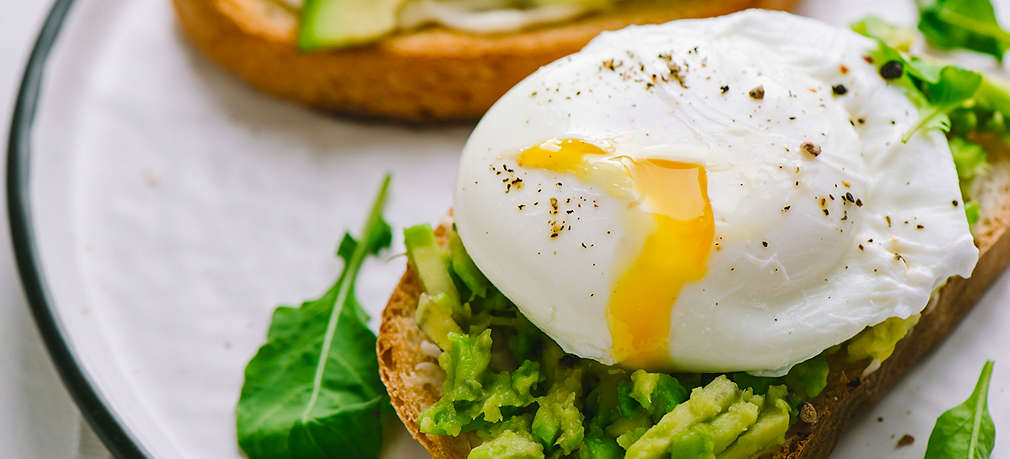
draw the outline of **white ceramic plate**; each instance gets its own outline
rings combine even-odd
[[[340,267],[332,252],[344,229],[356,229],[383,172],[392,171],[395,177],[386,216],[397,228],[435,220],[448,209],[456,158],[471,126],[416,128],[332,118],[278,101],[249,89],[189,48],[178,34],[168,0],[58,0],[28,71],[12,135],[9,190],[12,230],[20,268],[39,326],[68,386],[91,423],[116,455],[131,456],[236,458],[233,412],[245,363],[263,341],[272,308],[316,297],[332,283]],[[921,457],[935,416],[967,397],[985,358],[1005,358],[1008,339],[1010,278],[1004,276],[945,344],[908,375],[885,400],[854,422],[834,457]],[[840,25],[871,11],[909,24],[914,16],[912,3],[810,1],[800,11]],[[368,261],[357,284],[358,296],[376,317],[404,267],[403,258]],[[1010,358],[997,363],[990,405],[998,426],[1010,430]],[[399,425],[390,426],[388,457],[424,456]],[[895,451],[896,439],[907,432],[917,438],[913,445]],[[995,458],[1009,453],[999,443]],[[45,56],[54,36],[56,40],[51,57]],[[399,239],[390,254],[403,250]]]

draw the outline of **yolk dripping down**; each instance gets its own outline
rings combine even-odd
[[[652,230],[644,239],[644,244],[614,285],[607,309],[608,323],[613,344],[612,351],[619,364],[639,368],[660,368],[669,366],[668,351],[671,312],[681,289],[687,283],[700,280],[706,272],[706,263],[714,238],[714,219],[707,193],[706,169],[699,165],[657,159],[601,161],[607,153],[594,145],[574,138],[533,147],[521,152],[518,163],[520,167],[542,169],[574,176],[585,183],[601,187],[616,198],[638,201],[631,211],[643,213],[653,221]]]

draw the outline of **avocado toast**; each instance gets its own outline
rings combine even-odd
[[[213,60],[251,85],[275,95],[328,111],[418,121],[477,118],[510,87],[540,66],[578,50],[601,31],[618,29],[631,24],[658,23],[680,18],[713,16],[751,7],[789,8],[796,0],[678,0],[667,5],[621,6],[613,10],[569,21],[510,33],[474,34],[441,27],[425,27],[388,36],[369,44],[345,48],[304,51],[298,49],[299,12],[273,0],[172,0],[183,32],[191,42]]]
[[[608,366],[558,349],[570,336],[540,332],[545,323],[534,325],[487,279],[488,257],[471,254],[486,250],[463,230],[500,211],[484,194],[479,202],[490,211],[461,215],[459,202],[467,204],[465,189],[482,177],[466,169],[467,156],[493,149],[498,120],[529,111],[508,106],[526,104],[516,96],[488,114],[467,145],[458,182],[455,224],[447,220],[434,231],[421,226],[406,231],[409,264],[383,315],[377,347],[381,375],[398,414],[414,435],[435,457],[530,457],[577,454],[581,457],[659,457],[673,453],[675,457],[827,457],[846,423],[860,408],[880,398],[906,370],[948,334],[1005,266],[1009,250],[1005,230],[1010,218],[1010,169],[1003,138],[1002,100],[1006,94],[998,80],[989,80],[993,92],[979,90],[981,75],[911,59],[881,41],[879,50],[855,57],[873,66],[872,76],[917,91],[954,80],[931,80],[933,74],[962,75],[967,94],[944,111],[932,110],[913,122],[913,130],[892,132],[912,145],[916,131],[940,113],[946,121],[928,129],[948,130],[961,192],[944,203],[972,223],[971,233],[980,253],[970,277],[951,276],[932,291],[919,313],[867,323],[866,328],[783,373],[735,371],[688,372],[636,369],[634,365]],[[517,167],[506,161],[489,168],[493,175],[504,175],[506,202],[514,195],[572,186],[571,182],[541,183],[511,170],[559,161],[565,171],[602,170],[607,164],[582,165],[583,152],[606,159],[603,149],[579,140],[551,140],[518,153]],[[834,194],[819,198],[824,217],[841,214],[842,223],[873,204],[843,181],[843,213],[827,206]],[[804,142],[799,164],[812,168],[810,161],[824,161],[827,150]],[[931,225],[878,214],[884,228],[907,226],[921,233]],[[495,263],[514,263],[508,256],[517,249],[499,236],[491,241],[504,247]],[[843,100],[857,84],[827,86],[835,101]],[[768,84],[751,89],[749,98],[758,102],[773,94]],[[525,97],[538,78],[552,78],[548,70],[513,91]],[[890,262],[912,266],[905,252],[893,251]],[[856,71],[856,63],[830,64],[843,75]],[[573,229],[552,223],[551,241]],[[880,113],[869,112],[867,117],[849,120],[856,130]],[[550,216],[570,214],[552,198]],[[858,254],[881,241],[859,240]],[[671,85],[695,88],[698,81],[672,81]],[[604,72],[621,65],[604,58]],[[475,234],[493,234],[495,221]],[[565,61],[580,71],[579,56]],[[629,171],[639,166],[620,156]],[[950,218],[946,224],[960,227],[965,222]],[[788,214],[794,205],[786,203],[780,214]],[[649,69],[648,60],[631,68]],[[923,102],[936,103],[934,91]],[[968,158],[981,153],[982,163]],[[554,263],[553,270],[571,267]],[[756,250],[770,246],[763,240]]]
[[[830,361],[831,368],[824,391],[809,401],[811,408],[805,414],[810,423],[802,421],[794,424],[786,434],[786,442],[767,455],[777,459],[819,458],[828,456],[838,441],[846,424],[858,413],[885,395],[900,377],[943,340],[957,325],[1010,262],[1010,238],[1006,235],[1010,221],[1010,162],[1002,151],[992,166],[992,174],[980,187],[980,200],[985,203],[984,218],[975,229],[982,256],[971,279],[955,278],[936,293],[917,324],[906,337],[897,343],[893,353],[877,370],[866,377],[860,376],[869,361],[852,363],[841,357]],[[381,375],[397,413],[413,436],[436,458],[465,458],[480,440],[470,436],[453,437],[420,433],[418,422],[421,413],[441,398],[444,373],[438,368],[437,353],[431,351],[434,345],[419,327],[415,317],[419,297],[423,291],[416,269],[410,263],[383,312],[377,347]],[[440,245],[447,248],[451,222],[447,220],[435,230]]]

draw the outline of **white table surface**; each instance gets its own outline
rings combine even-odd
[[[0,317],[0,458],[39,458],[102,457],[108,454],[86,424],[62,384],[48,356],[32,319],[17,275],[10,244],[7,214],[4,210],[0,227]],[[4,152],[15,97],[26,60],[50,3],[45,0],[7,1],[0,18],[0,118],[2,122]]]

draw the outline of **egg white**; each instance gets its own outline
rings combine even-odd
[[[906,317],[923,310],[933,290],[954,275],[969,276],[979,256],[966,222],[950,150],[942,132],[920,131],[904,144],[899,139],[918,120],[917,110],[899,88],[889,85],[864,58],[877,44],[857,34],[785,13],[751,10],[723,17],[635,27],[600,35],[582,51],[544,67],[511,90],[484,116],[463,150],[454,199],[454,217],[463,243],[479,268],[534,323],[566,351],[607,364],[615,363],[606,312],[612,286],[642,244],[642,232],[629,229],[623,216],[629,204],[571,176],[516,166],[516,153],[550,139],[577,138],[597,145],[614,157],[666,159],[703,165],[708,172],[708,194],[715,218],[716,236],[704,279],[684,286],[670,316],[669,356],[676,371],[747,371],[777,374],[890,317]],[[565,230],[551,238],[549,198],[556,198]],[[802,149],[806,141],[821,149],[816,158]],[[749,94],[762,87],[763,99]]]

